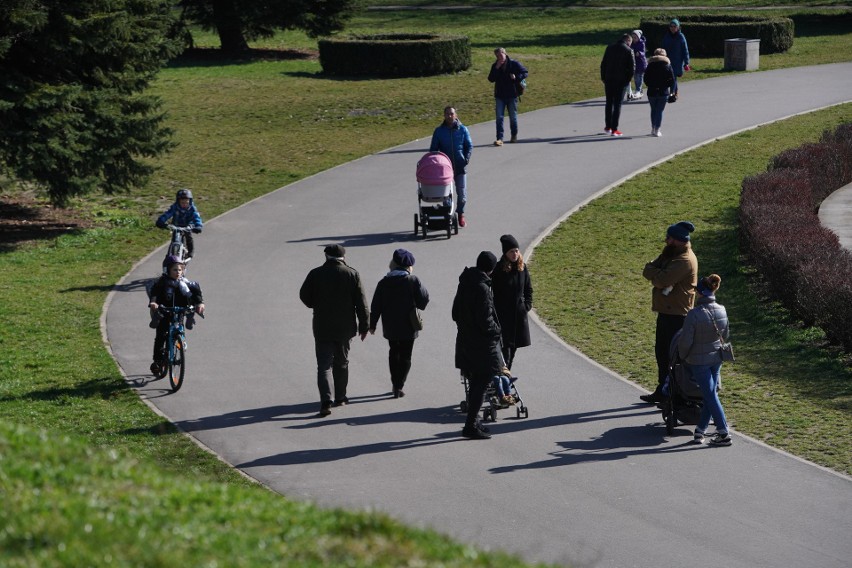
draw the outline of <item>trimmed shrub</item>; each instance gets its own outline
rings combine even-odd
[[[766,54],[784,52],[792,48],[794,36],[794,23],[792,19],[784,17],[762,17],[758,15],[741,16],[737,15],[703,15],[691,15],[678,18],[687,41],[690,57],[720,57],[724,55],[724,40],[737,38],[760,39],[760,54]],[[664,34],[668,33],[668,26],[672,16],[661,16],[640,20],[640,27],[647,38],[647,48],[649,53],[661,46]]]
[[[809,325],[816,325],[824,330],[829,340],[852,352],[852,281],[852,253],[841,248],[837,235],[821,225],[818,216],[819,205],[829,194],[852,181],[852,122],[840,126],[833,132],[825,132],[819,143],[806,145],[783,152],[771,160],[766,173],[747,178],[743,181],[740,205],[740,224],[743,249],[764,280],[771,295],[779,300],[797,317]]]
[[[320,62],[324,72],[332,75],[405,77],[434,75],[461,71],[469,68],[472,62],[469,38],[462,36],[443,36],[429,33],[419,34],[392,34],[354,35],[319,40]]]

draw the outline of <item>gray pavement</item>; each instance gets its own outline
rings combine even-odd
[[[511,550],[530,560],[587,566],[650,567],[702,564],[745,568],[778,566],[847,567],[852,556],[852,483],[847,479],[738,434],[731,448],[694,447],[686,426],[667,438],[657,410],[637,403],[642,390],[568,347],[540,326],[532,326],[533,346],[520,350],[514,366],[530,417],[518,421],[510,411],[499,415],[492,441],[468,441],[459,437],[463,419],[457,407],[464,394],[453,364],[454,327],[449,312],[459,273],[484,249],[499,251],[499,234],[514,233],[529,257],[534,244],[562,218],[620,181],[678,153],[741,130],[849,100],[852,63],[785,70],[733,75],[682,85],[682,100],[666,109],[661,138],[650,138],[649,109],[644,102],[625,105],[620,126],[624,138],[604,137],[602,100],[598,99],[521,114],[521,143],[493,148],[493,122],[471,126],[475,147],[470,170],[469,226],[454,238],[414,239],[412,222],[416,207],[415,163],[428,146],[428,137],[345,164],[276,191],[207,223],[189,274],[203,284],[209,313],[190,335],[187,377],[182,391],[170,395],[163,381],[152,381],[147,372],[153,333],[147,326],[143,283],[158,273],[162,250],[139,263],[111,296],[105,314],[106,336],[119,364],[143,399],[229,463],[290,498],[310,500],[322,506],[383,511],[413,526],[430,527],[483,548]],[[405,246],[417,257],[415,268],[432,295],[403,400],[390,398],[386,342],[377,335],[352,343],[349,397],[353,403],[319,420],[310,312],[298,301],[298,290],[308,270],[322,263],[322,246],[334,242],[344,243],[371,296],[395,248]]]
[[[823,226],[829,229],[837,235],[841,246],[852,252],[852,183],[835,191],[824,200],[820,206],[818,215],[820,221]]]

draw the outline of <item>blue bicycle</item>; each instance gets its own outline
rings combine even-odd
[[[174,307],[160,306],[158,309],[164,317],[170,318],[170,322],[166,344],[165,358],[161,363],[159,378],[168,376],[172,392],[176,392],[182,387],[186,368],[186,360],[185,355],[187,347],[184,319],[189,315],[195,313],[195,306],[181,307]]]

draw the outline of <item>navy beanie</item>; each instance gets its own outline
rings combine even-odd
[[[415,264],[415,260],[413,254],[403,248],[399,248],[394,251],[392,259],[394,263],[401,267],[405,268],[413,266]]]
[[[491,273],[496,266],[498,262],[496,256],[492,252],[488,251],[482,251],[478,256],[476,264],[476,268],[486,273]]]
[[[667,230],[667,236],[683,242],[690,242],[690,235],[695,229],[694,224],[688,221],[683,221],[670,225]]]

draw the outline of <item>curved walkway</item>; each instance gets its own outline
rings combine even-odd
[[[841,246],[852,252],[852,184],[848,184],[834,192],[821,203],[819,210],[819,218],[822,225],[835,233],[838,237]]]
[[[191,334],[187,379],[181,392],[171,395],[163,381],[148,381],[151,333],[147,327],[141,283],[159,272],[161,250],[139,264],[111,297],[106,314],[106,333],[117,361],[141,395],[167,417],[234,466],[286,496],[332,506],[383,511],[412,525],[431,527],[478,546],[515,551],[528,560],[616,567],[702,564],[746,568],[769,566],[846,567],[851,556],[852,484],[850,480],[738,435],[732,448],[716,449],[689,445],[689,428],[668,439],[656,410],[637,404],[638,388],[572,350],[541,328],[533,325],[533,346],[520,351],[515,366],[530,414],[524,421],[503,412],[487,443],[460,439],[462,387],[453,363],[454,326],[449,315],[458,275],[484,249],[499,250],[498,235],[511,232],[529,247],[559,219],[613,184],[675,154],[739,130],[848,100],[852,63],[727,76],[684,85],[682,100],[666,109],[662,138],[649,138],[648,106],[627,104],[622,114],[623,139],[603,136],[602,100],[591,100],[522,114],[521,143],[492,148],[493,122],[470,127],[476,146],[470,170],[469,225],[456,238],[422,241],[411,238],[416,201],[414,165],[428,145],[428,137],[334,168],[252,202],[208,223],[190,274],[203,284],[210,314]],[[361,272],[370,297],[395,248],[403,245],[415,254],[417,271],[432,295],[404,399],[389,398],[386,342],[376,335],[352,344],[349,405],[319,420],[310,312],[297,299],[306,272],[323,261],[322,246],[334,241],[346,245],[349,262]]]

